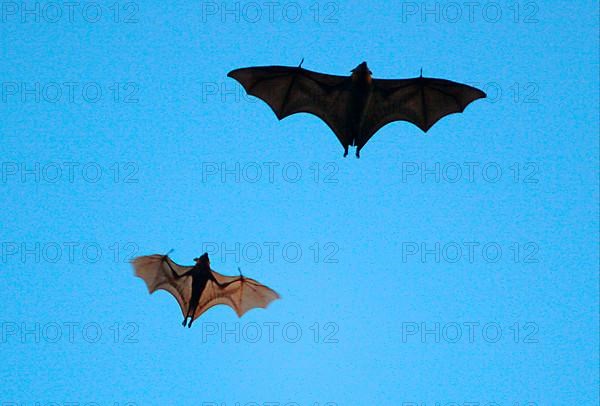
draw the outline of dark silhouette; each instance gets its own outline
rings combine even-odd
[[[174,296],[180,305],[184,318],[182,324],[184,328],[189,318],[188,328],[192,326],[193,321],[211,307],[220,304],[231,306],[239,317],[249,310],[258,307],[266,308],[271,301],[280,298],[276,292],[252,279],[244,277],[241,272],[239,277],[224,276],[211,269],[208,253],[204,253],[201,257],[193,259],[197,263],[193,266],[182,266],[175,263],[166,255],[154,255],[138,257],[132,261],[136,275],[144,280],[150,293],[160,289],[166,290]]]
[[[373,79],[367,65],[364,61],[354,69],[349,77],[324,74],[315,72],[298,67],[275,66],[253,67],[233,70],[227,75],[238,81],[250,95],[256,96],[266,102],[280,120],[290,115],[303,112],[313,114],[323,120],[335,134],[344,148],[344,157],[348,155],[348,146],[356,146],[356,156],[360,158],[360,151],[369,140],[380,128],[394,121],[408,121],[418,126],[425,133],[440,119],[449,114],[463,112],[467,105],[477,99],[486,97],[485,93],[473,87],[442,79],[420,77],[408,79]]]

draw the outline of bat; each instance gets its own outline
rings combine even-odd
[[[373,79],[367,63],[363,62],[355,68],[350,76],[339,76],[320,73],[304,69],[301,62],[298,67],[276,66],[251,67],[238,69],[229,72],[228,76],[239,82],[249,94],[261,99],[269,105],[279,120],[296,113],[309,113],[315,115],[325,122],[334,133],[344,148],[344,158],[348,155],[349,146],[356,146],[356,157],[360,158],[360,150],[380,128],[394,121],[409,121],[426,133],[439,120],[446,115],[462,112],[474,100],[487,97],[485,93],[477,88],[443,79],[429,78],[422,76],[408,79]]]
[[[176,264],[168,255],[162,255],[158,254],[133,258],[132,263],[136,276],[142,278],[146,284],[150,294],[160,289],[165,290],[175,297],[180,307],[184,317],[182,324],[184,328],[189,318],[188,329],[192,326],[193,321],[210,308],[220,304],[230,306],[236,313],[240,317],[252,308],[266,308],[272,301],[281,298],[276,292],[253,279],[247,278],[240,273],[239,277],[221,275],[210,268],[209,254],[205,253],[195,260],[195,266],[184,266]]]

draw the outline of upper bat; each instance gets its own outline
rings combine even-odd
[[[210,268],[210,262],[207,254],[195,259],[197,264],[193,266],[183,266],[176,263],[166,255],[156,254],[134,258],[132,262],[136,275],[144,280],[150,293],[160,289],[164,290],[172,294],[180,305],[184,318],[191,317],[190,326],[192,322],[208,309],[219,304],[230,306],[236,313],[240,317],[249,310],[257,307],[266,308],[270,302],[280,297],[276,292],[253,279],[242,276],[233,277],[219,274]]]
[[[422,131],[427,132],[438,120],[447,115],[464,111],[467,105],[479,98],[485,98],[486,94],[477,88],[443,79],[421,77],[406,79],[373,79],[366,61],[354,68],[350,76],[336,76],[311,71],[300,67],[272,66],[241,68],[229,72],[228,76],[235,79],[244,87],[248,94],[258,97],[268,104],[280,120],[290,115],[303,112],[313,114],[322,119],[333,131],[344,148],[344,157],[348,155],[348,146],[356,146],[356,157],[360,156],[360,151],[372,136],[381,128],[387,124],[396,121],[408,121],[419,127]]]

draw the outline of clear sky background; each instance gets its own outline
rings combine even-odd
[[[0,105],[1,156],[0,273],[0,402],[51,403],[230,405],[296,404],[301,405],[497,404],[502,405],[598,405],[598,133],[598,2],[588,1],[478,2],[426,2],[428,14],[420,2],[245,2],[202,2],[82,3],[76,6],[41,1],[38,14],[24,14],[21,3],[3,2],[0,22],[2,101]],[[472,103],[463,114],[446,117],[426,134],[407,122],[394,123],[381,130],[362,151],[362,159],[342,158],[343,149],[326,125],[311,115],[297,115],[279,122],[265,103],[244,95],[242,88],[225,74],[232,69],[256,65],[297,65],[303,57],[306,69],[343,75],[365,60],[377,78],[401,78],[425,75],[479,85],[490,98]],[[280,292],[282,299],[239,318],[223,305],[206,312],[191,329],[182,329],[178,303],[164,291],[149,296],[142,280],[134,277],[129,261],[134,256],[165,252],[174,247],[173,260],[183,264],[209,249],[214,270],[227,274],[246,273]]]

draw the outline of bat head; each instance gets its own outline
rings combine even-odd
[[[371,75],[372,73],[369,69],[366,62],[362,62],[362,63],[352,70],[352,81],[356,84],[362,85],[362,86],[371,84],[372,79]]]
[[[210,265],[210,262],[208,254],[206,252],[197,258],[194,258],[194,261],[198,264],[203,264]]]
[[[363,75],[366,74],[371,75],[372,73],[368,67],[366,62],[364,61],[351,71],[352,73],[363,74]]]

